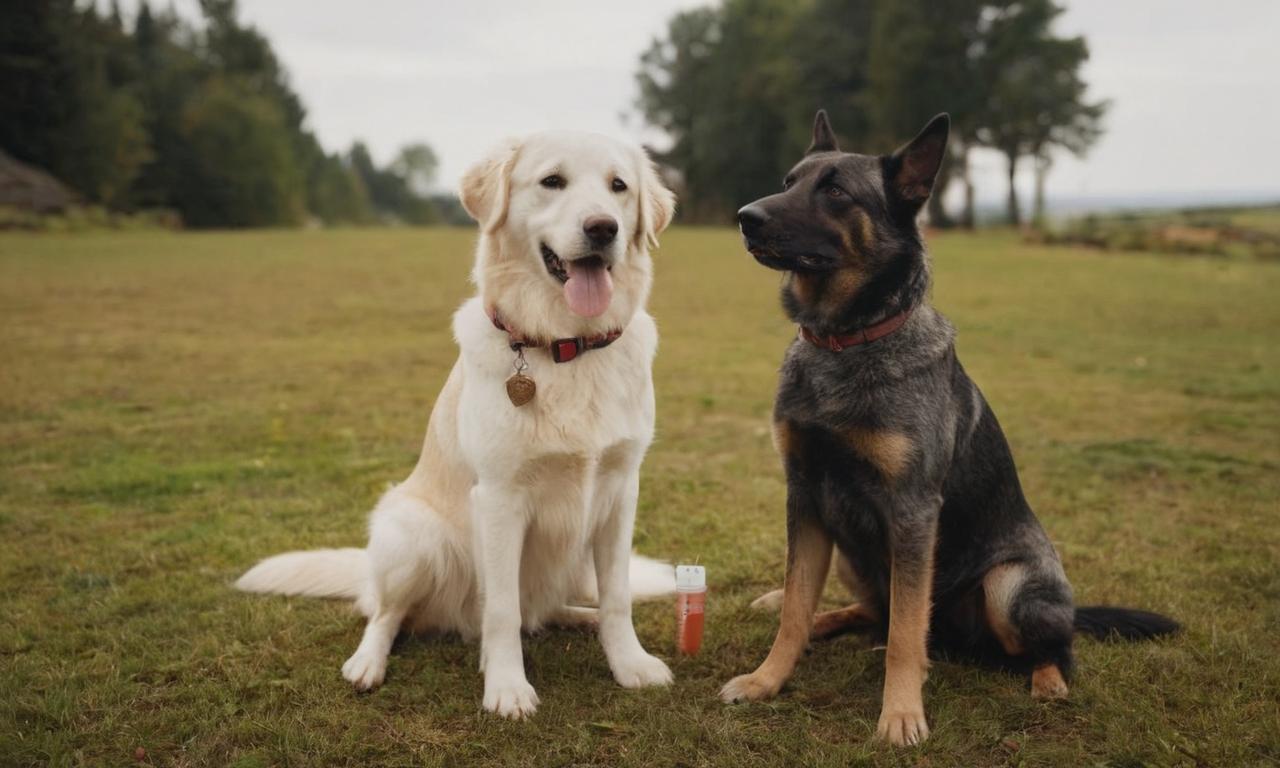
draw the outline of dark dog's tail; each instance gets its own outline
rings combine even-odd
[[[1101,639],[1117,638],[1130,641],[1146,640],[1175,633],[1181,629],[1180,624],[1171,618],[1155,613],[1142,610],[1104,606],[1079,606],[1075,609],[1074,628],[1077,632]]]

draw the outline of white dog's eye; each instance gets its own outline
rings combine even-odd
[[[566,188],[567,184],[563,177],[557,174],[552,174],[542,179],[540,183],[544,188],[553,189],[561,189]]]
[[[614,178],[611,184],[612,192],[619,193],[626,191],[628,188],[627,184],[622,180],[618,178]]]

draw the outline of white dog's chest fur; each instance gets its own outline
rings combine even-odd
[[[584,352],[568,363],[554,363],[545,349],[526,349],[527,374],[536,382],[537,392],[532,402],[517,408],[506,397],[505,382],[512,375],[515,355],[506,342],[506,335],[493,328],[478,298],[467,301],[455,315],[454,330],[462,350],[461,363],[466,382],[459,405],[459,424],[463,451],[476,465],[483,477],[491,464],[496,473],[510,473],[515,467],[505,462],[525,461],[543,454],[601,455],[623,440],[647,444],[653,436],[654,406],[650,369],[656,348],[656,331],[652,318],[642,311],[635,315],[621,337],[607,348]]]
[[[588,545],[602,514],[634,478],[654,433],[654,397],[650,370],[658,339],[652,317],[639,311],[617,341],[605,348],[586,352],[568,363],[555,364],[545,349],[526,350],[527,373],[538,384],[535,398],[523,407],[512,406],[504,386],[513,371],[514,357],[503,334],[494,328],[478,298],[467,301],[454,316],[454,332],[462,351],[458,366],[437,403],[421,464],[403,487],[425,497],[436,510],[448,516],[460,538],[477,548],[472,506],[461,494],[479,483],[505,488],[528,522],[520,572],[522,622],[528,629],[539,626],[566,602],[594,597],[595,587]],[[467,635],[478,629],[479,605],[474,602],[457,628]],[[450,478],[432,458],[451,455],[461,458]]]

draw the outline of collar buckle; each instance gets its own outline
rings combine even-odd
[[[555,363],[563,363],[575,359],[584,347],[583,339],[579,337],[553,340],[550,345],[551,355]]]

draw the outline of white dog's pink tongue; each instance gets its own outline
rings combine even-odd
[[[609,307],[613,289],[611,275],[599,259],[583,259],[567,263],[569,277],[564,286],[564,294],[571,311],[583,317],[596,317],[604,313]]]

